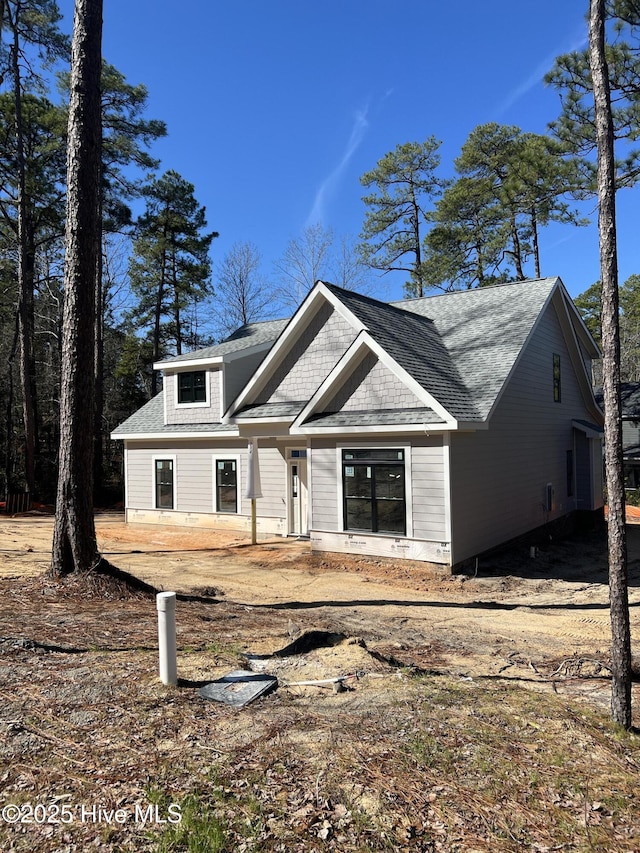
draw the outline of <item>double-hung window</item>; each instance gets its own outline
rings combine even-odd
[[[177,374],[178,396],[178,404],[205,403],[207,398],[206,391],[206,371],[201,371],[181,372]]]
[[[342,450],[342,471],[344,523],[345,530],[355,530],[382,533],[406,534],[405,454],[403,449],[372,449],[368,450]]]
[[[222,513],[237,513],[238,509],[238,485],[237,478],[238,464],[236,459],[215,459],[215,481],[216,503],[216,511]]]
[[[155,504],[155,509],[174,509],[174,459],[154,459],[154,466]]]

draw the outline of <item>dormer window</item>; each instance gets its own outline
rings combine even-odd
[[[178,405],[182,404],[205,403],[207,398],[206,391],[206,373],[203,369],[202,371],[182,372],[178,374]]]

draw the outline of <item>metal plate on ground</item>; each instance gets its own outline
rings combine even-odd
[[[220,702],[239,708],[244,707],[260,696],[276,688],[278,683],[277,678],[265,673],[257,673],[246,670],[236,670],[223,677],[200,688],[198,694],[202,698]]]

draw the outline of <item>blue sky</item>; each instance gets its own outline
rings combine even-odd
[[[340,235],[358,236],[365,214],[359,177],[399,143],[421,141],[432,135],[441,140],[442,176],[453,175],[453,161],[473,127],[489,121],[517,125],[525,131],[543,132],[559,112],[559,95],[541,82],[556,55],[586,45],[586,0],[459,0],[455,4],[422,0],[189,0],[104,0],[103,54],[132,83],[145,83],[149,92],[148,116],[166,121],[170,135],[153,147],[163,170],[173,168],[195,185],[197,199],[206,206],[209,227],[220,232],[211,253],[218,262],[236,241],[253,241],[263,256],[263,274],[270,276],[289,239],[298,236],[307,224],[317,221]],[[599,278],[598,243],[594,204],[588,206],[594,225],[583,229],[567,226],[545,229],[541,236],[542,275],[560,275],[574,297]],[[640,269],[635,263],[636,192],[627,191],[618,198],[620,280]],[[373,294],[383,299],[402,298],[401,281],[381,278]],[[58,0],[67,30],[71,30],[72,0]]]

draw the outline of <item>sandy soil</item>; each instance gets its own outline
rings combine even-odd
[[[284,682],[337,676],[352,672],[374,672],[378,661],[471,678],[510,679],[555,692],[587,696],[594,703],[608,705],[609,629],[605,537],[602,531],[558,542],[547,542],[534,560],[525,545],[480,560],[477,574],[446,576],[430,568],[411,562],[312,553],[307,542],[275,539],[252,546],[238,534],[124,524],[120,515],[97,515],[98,547],[111,562],[162,589],[171,589],[192,598],[224,603],[229,619],[217,620],[214,637],[200,622],[201,642],[235,642],[244,655],[269,655],[311,631],[319,647],[272,662],[270,668]],[[33,513],[13,518],[0,517],[0,578],[35,578],[47,570],[53,525],[51,515]],[[630,607],[635,658],[640,627],[640,525],[629,525]],[[217,675],[199,670],[193,654],[180,672],[182,678],[195,680]],[[180,601],[178,605],[178,643],[194,642],[193,631],[180,635]],[[47,641],[70,642],[60,625]],[[352,641],[336,643],[341,636]]]

